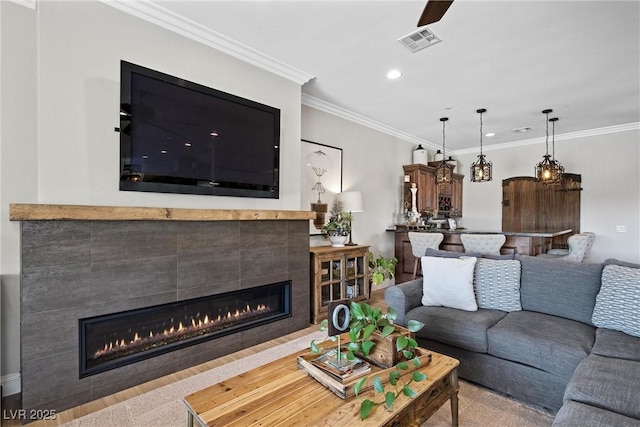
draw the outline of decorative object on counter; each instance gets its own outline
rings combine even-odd
[[[442,123],[443,129],[443,143],[442,158],[439,164],[436,169],[436,184],[448,184],[452,182],[452,167],[444,159],[446,154],[445,147],[445,124],[448,120],[447,116],[439,119]]]
[[[564,172],[564,167],[549,154],[548,146],[549,138],[549,114],[554,110],[550,109],[546,109],[541,112],[546,115],[546,153],[543,157],[543,160],[536,165],[536,178],[546,184],[560,184],[562,181],[562,176]],[[554,122],[558,119],[556,118],[553,122]]]
[[[417,187],[416,183],[412,183],[410,188],[411,194],[411,204],[412,208],[411,209],[412,217],[417,221],[418,216],[419,218],[419,213],[417,209],[417,204],[416,195],[418,190]]]
[[[310,223],[310,234],[320,234],[326,222],[326,215],[335,195],[342,190],[342,150],[338,148],[303,140],[301,144],[302,149],[301,156],[303,164],[301,206],[310,206],[311,210],[316,212],[316,219]]]
[[[342,210],[349,212],[349,239],[346,245],[349,246],[353,246],[357,245],[352,241],[352,226],[351,222],[352,218],[352,214],[355,212],[362,212],[363,208],[362,193],[359,191],[345,191],[347,192],[342,192],[337,195],[337,199],[342,203]]]
[[[482,151],[483,129],[483,123],[482,119],[483,115],[487,110],[483,108],[476,111],[480,114],[480,153],[478,156],[478,160],[471,165],[470,170],[471,175],[470,178],[471,182],[487,182],[492,180],[492,162],[486,160],[485,156]]]
[[[448,218],[449,231],[450,230],[455,230],[457,227],[456,220],[453,218]]]
[[[344,247],[351,230],[351,222],[352,218],[350,213],[344,210],[342,201],[336,198],[331,209],[329,222],[323,226],[322,231],[328,237],[331,242],[333,247]]]
[[[412,156],[413,164],[422,164],[426,165],[428,162],[428,156],[427,149],[423,148],[421,144],[419,144],[417,148],[413,151]]]

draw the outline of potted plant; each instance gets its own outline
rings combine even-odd
[[[402,372],[410,369],[410,363],[417,369],[421,363],[415,350],[418,346],[417,341],[412,337],[412,333],[417,332],[425,325],[421,322],[410,319],[407,324],[407,329],[400,328],[393,323],[396,318],[396,312],[390,307],[384,315],[381,309],[372,307],[368,303],[351,301],[349,310],[350,318],[349,342],[346,346],[346,359],[351,360],[359,356],[375,364],[385,367],[396,367],[388,373],[388,380],[383,382],[377,374],[372,377],[373,387],[376,392],[384,394],[384,403],[366,399],[361,402],[360,415],[363,421],[375,406],[384,404],[387,409],[391,409],[396,398],[401,394],[413,397],[415,393],[410,386],[411,382],[419,382],[425,379],[427,375],[415,370],[406,378]],[[354,391],[357,397],[370,377],[363,377],[354,384]],[[316,343],[311,341],[311,350],[316,353],[321,351]],[[321,324],[321,329],[327,328],[326,318]],[[335,341],[335,336],[329,338]]]
[[[332,243],[332,246],[337,247],[342,247],[346,242],[351,231],[351,223],[352,217],[350,213],[343,210],[343,203],[339,200],[335,200],[331,209],[329,222],[323,226],[322,231],[325,236],[329,238]]]
[[[382,256],[375,257],[370,251],[368,255],[369,263],[369,278],[371,283],[375,286],[379,285],[386,279],[390,279],[395,277],[395,267],[398,261],[396,257],[386,258]]]

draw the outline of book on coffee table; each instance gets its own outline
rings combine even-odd
[[[331,349],[333,350],[328,350],[314,359],[309,360],[312,364],[326,372],[339,380],[353,379],[364,375],[372,371],[368,362],[358,358],[354,358],[353,360],[348,360],[346,357],[346,352],[342,352],[339,359],[337,349]]]

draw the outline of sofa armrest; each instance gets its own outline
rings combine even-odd
[[[389,307],[393,308],[397,312],[397,317],[394,323],[404,326],[406,326],[406,321],[405,317],[406,313],[412,309],[421,305],[423,290],[422,278],[402,283],[398,285],[388,287],[385,291],[385,300]]]

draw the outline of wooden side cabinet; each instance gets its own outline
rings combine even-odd
[[[369,246],[356,245],[339,248],[328,246],[310,247],[311,263],[311,321],[316,324],[326,318],[329,301],[342,299],[369,300],[369,282],[368,277],[369,262],[368,258]]]

